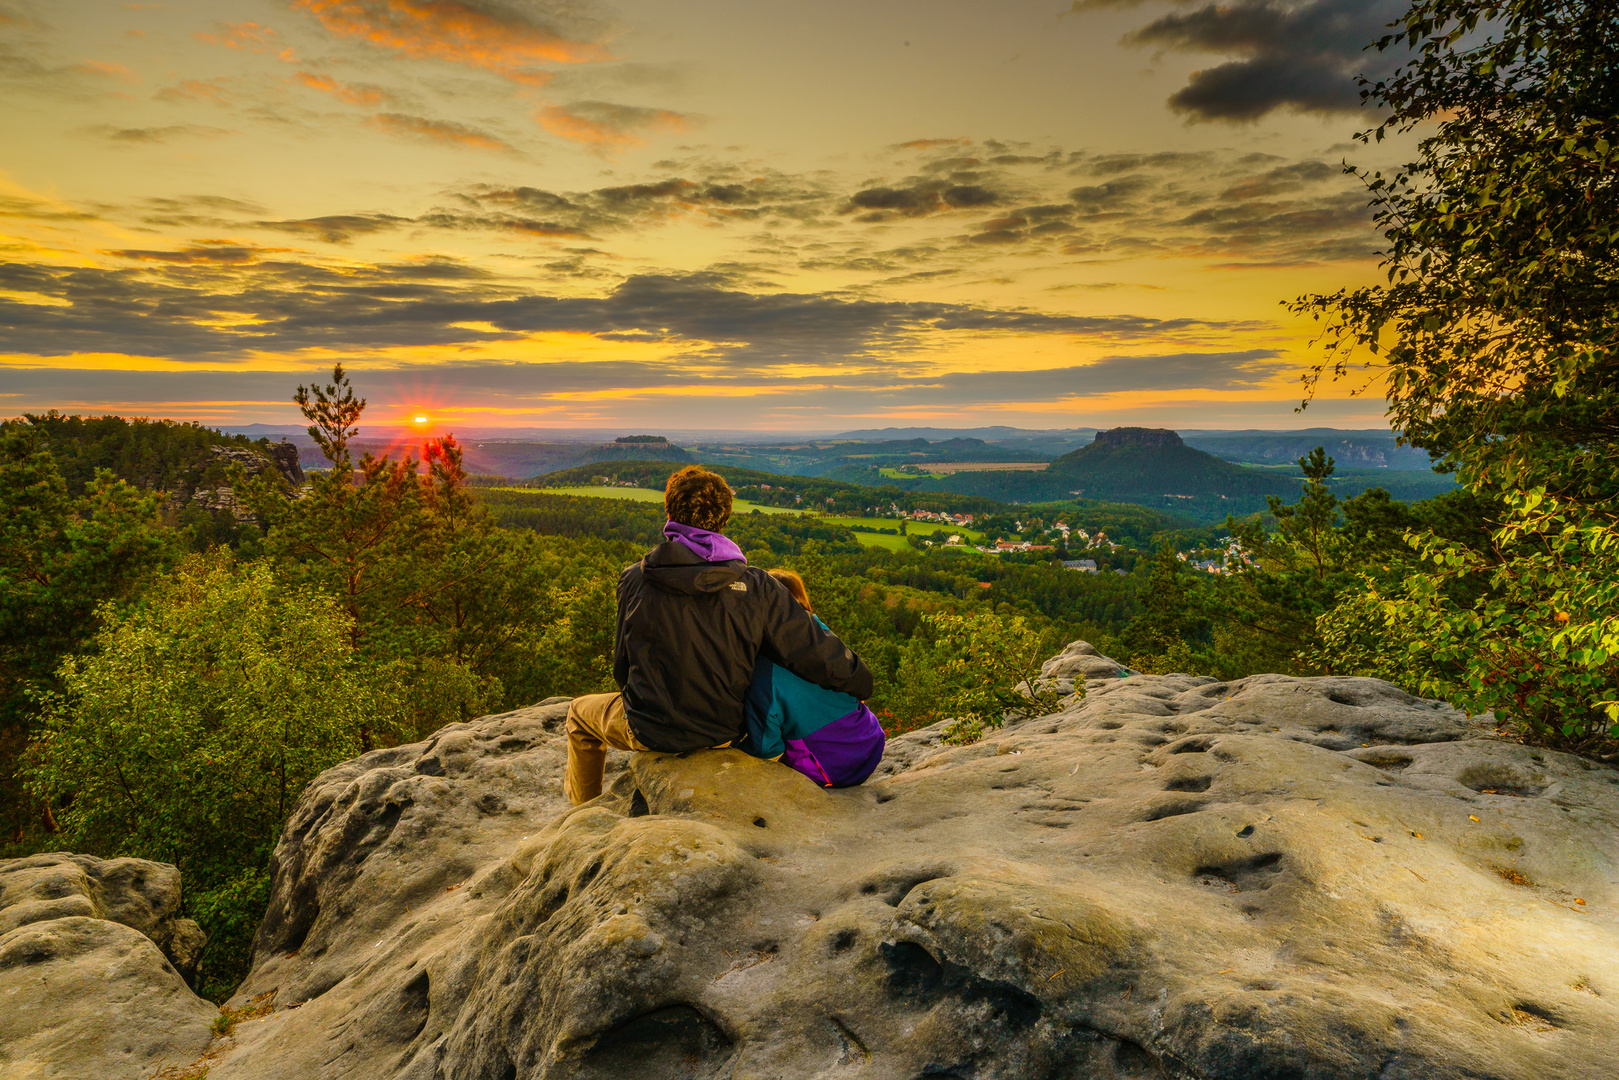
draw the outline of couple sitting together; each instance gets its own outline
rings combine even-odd
[[[628,751],[678,752],[731,746],[762,758],[778,759],[826,787],[861,784],[879,764],[884,748],[884,731],[863,701],[873,692],[873,677],[867,666],[814,616],[802,579],[789,571],[765,571],[749,566],[737,545],[720,533],[732,514],[732,491],[721,477],[696,465],[672,474],[665,489],[666,541],[623,572],[619,581],[613,676],[621,692],[575,697],[567,714],[568,758],[564,792],[575,806],[601,794],[606,746]]]

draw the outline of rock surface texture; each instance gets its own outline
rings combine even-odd
[[[117,1080],[147,1076],[166,1065],[180,1066],[196,1058],[209,1043],[216,1008],[192,994],[178,969],[193,970],[205,939],[193,920],[179,918],[180,876],[175,866],[135,859],[100,860],[89,856],[54,853],[0,862],[0,1075],[9,1080]]]
[[[321,774],[304,793],[277,849],[275,886],[251,973],[233,1005],[250,1017],[204,1050],[207,1016],[147,935],[173,909],[106,898],[114,864],[55,855],[0,866],[0,1074],[148,1078],[184,1046],[212,1080],[685,1080],[1000,1078],[1023,1080],[1594,1080],[1615,1076],[1619,1043],[1619,774],[1576,758],[1482,737],[1460,714],[1369,679],[1139,677],[1077,642],[1041,672],[1070,695],[1060,712],[1011,724],[971,747],[942,746],[939,726],[894,739],[874,778],[861,788],[826,792],[792,770],[730,750],[612,757],[605,795],[577,809],[561,797],[564,701],[452,726],[421,743],[371,753]]]
[[[210,1080],[285,1077],[499,1080],[743,1078],[1322,1078],[1609,1078],[1619,1055],[1619,774],[1564,755],[1482,738],[1459,714],[1370,679],[1119,677],[1120,666],[1076,643],[1043,676],[1082,680],[1089,693],[1055,714],[1013,724],[970,747],[941,746],[937,728],[895,738],[877,776],[861,788],[828,793],[789,769],[730,750],[615,758],[603,797],[575,810],[561,800],[561,702],[450,727],[423,743],[372,753],[322,774],[306,792],[280,844],[274,896],[241,997],[274,1006],[212,1051]]]

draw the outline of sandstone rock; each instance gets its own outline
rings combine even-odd
[[[871,783],[828,793],[789,769],[730,750],[613,757],[604,796],[575,810],[561,800],[561,704],[451,726],[424,743],[372,753],[323,774],[307,789],[279,845],[273,899],[240,1000],[268,996],[276,1011],[238,1026],[208,1075],[472,1080],[707,1077],[1330,1078],[1593,1078],[1611,1076],[1619,1041],[1619,774],[1574,757],[1476,737],[1463,716],[1372,679],[1133,677],[1090,680],[1086,699],[960,748],[941,745],[939,727],[898,737]],[[1082,676],[1095,651],[1075,645],[1063,654]]]
[[[294,486],[302,484],[305,479],[296,446],[285,441],[270,445],[267,453],[255,448],[216,446],[211,449],[214,465],[219,466],[240,465],[248,476],[256,476],[274,472]]]
[[[1087,642],[1077,641],[1069,645],[1058,656],[1046,661],[1042,666],[1041,673],[1042,678],[1113,678],[1124,674],[1122,666],[1108,657],[1102,656]]]
[[[199,486],[190,494],[190,502],[213,513],[230,512],[240,523],[257,520],[253,510],[241,502],[231,486],[218,484],[217,480],[229,466],[240,465],[248,476],[272,475],[281,479],[295,492],[305,483],[305,475],[300,464],[298,450],[293,444],[282,442],[270,446],[266,453],[254,448],[216,446],[211,448],[211,467],[207,472],[216,478],[215,486]]]
[[[149,937],[186,980],[192,977],[206,937],[194,921],[179,917],[181,902],[180,870],[170,864],[127,858],[104,860],[90,856],[58,852],[0,861],[0,935],[29,923],[78,915],[121,923]]]
[[[180,1066],[195,1060],[211,1040],[216,1008],[195,996],[149,937],[122,923],[75,914],[26,922],[0,937],[0,1074],[8,1080],[125,1080],[149,1077],[166,1066]]]
[[[293,444],[284,440],[278,443],[271,444],[268,451],[271,460],[276,468],[289,483],[295,487],[305,483],[306,477],[301,465],[298,448]]]

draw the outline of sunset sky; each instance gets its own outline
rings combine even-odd
[[[1286,298],[1374,280],[1376,243],[1361,186],[1340,164],[1386,165],[1397,152],[1351,141],[1369,123],[1352,76],[1386,69],[1389,58],[1361,50],[1403,6],[1382,0],[1235,0],[1225,5],[1037,0],[687,0],[165,0],[0,0],[0,416],[53,408],[234,423],[286,421],[291,390],[343,361],[380,422],[426,413],[444,425],[832,431],[889,425],[1070,427],[1141,423],[1184,428],[1380,426],[1383,399],[1338,385],[1300,415],[1298,372],[1312,360],[1311,325],[1284,312]]]

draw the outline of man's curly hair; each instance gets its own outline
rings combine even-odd
[[[671,520],[693,527],[714,531],[722,530],[732,514],[732,492],[723,477],[694,464],[671,475],[665,488],[665,507],[667,515]]]

